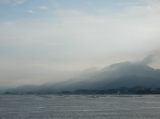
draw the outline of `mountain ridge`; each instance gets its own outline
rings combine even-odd
[[[79,89],[98,90],[103,90],[116,88],[125,87],[130,88],[136,86],[143,86],[149,88],[160,88],[160,70],[158,69],[154,69],[145,64],[126,62],[121,62],[123,63],[119,63],[113,64],[98,71],[93,74],[86,77],[85,76],[77,77],[73,79],[53,84],[46,86],[48,85],[42,86],[44,85],[38,86],[27,86],[30,87],[34,90],[28,89],[28,91],[47,92],[52,92],[69,91],[73,91]],[[27,87],[24,86],[25,90],[24,90],[22,86],[13,90],[16,91],[26,91],[27,93]]]

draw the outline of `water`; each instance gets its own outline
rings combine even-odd
[[[65,96],[55,95],[0,95],[0,119],[159,119],[160,117],[160,97],[155,95],[136,96],[136,95],[125,96],[105,95],[72,95],[68,96],[64,95]]]

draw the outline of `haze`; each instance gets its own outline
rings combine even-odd
[[[158,60],[160,55],[160,23],[159,25],[160,17],[160,0],[0,0],[0,87],[12,87],[29,84],[42,84],[46,82],[55,82],[69,79],[77,75],[82,71],[91,71],[99,69],[97,68],[102,68],[114,63],[127,61],[144,63],[156,68],[160,68],[160,64]]]

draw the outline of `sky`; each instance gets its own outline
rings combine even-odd
[[[142,61],[151,56],[150,60],[146,60],[147,64],[155,68],[160,68],[160,63],[158,60],[160,56],[160,0],[0,0],[0,87],[6,87],[30,84],[42,84],[46,82],[54,82],[66,80],[72,78],[81,72],[102,68],[114,63],[129,61],[136,62]]]

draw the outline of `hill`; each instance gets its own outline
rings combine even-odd
[[[31,85],[33,86],[21,86],[15,89],[9,90],[12,91],[31,92],[54,92],[69,91],[73,91],[78,89],[95,90],[102,90],[113,89],[117,89],[122,87],[131,88],[135,86],[140,86],[148,88],[160,88],[160,70],[158,69],[154,69],[144,64],[133,63],[127,62],[121,62],[123,63],[119,63],[113,64],[100,70],[93,73],[91,73],[87,75],[83,75],[79,77],[66,81],[60,82],[58,83],[38,86]]]
[[[160,70],[158,69],[154,69],[146,65],[142,64],[137,64],[128,62],[125,62],[121,63],[113,64],[100,70],[96,72],[95,73],[95,74],[81,80],[73,79],[65,82],[57,83],[53,85],[48,89],[51,90],[56,90],[54,91],[61,90],[68,90],[85,89],[98,90],[102,90],[114,88],[126,87],[130,88],[136,86],[143,86],[149,88],[159,88],[160,86]]]

